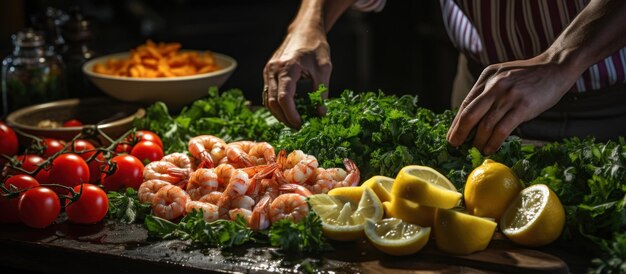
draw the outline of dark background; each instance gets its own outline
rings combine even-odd
[[[287,26],[293,18],[300,2],[295,0],[230,0],[226,1],[210,0],[128,0],[124,1],[106,0],[45,1],[41,0],[12,0],[0,2],[0,54],[5,57],[11,50],[10,35],[18,30],[31,24],[30,18],[48,6],[67,10],[75,4],[94,22],[96,40],[92,47],[102,54],[126,51],[150,39],[166,42],[181,42],[184,48],[197,49],[206,49],[230,55],[239,62],[235,72],[221,89],[241,88],[255,104],[260,104],[260,93],[263,85],[262,68],[283,39]],[[334,70],[330,82],[331,96],[336,95],[344,89],[350,89],[358,92],[381,90],[390,94],[418,94],[421,105],[439,112],[450,107],[449,102],[452,82],[456,68],[457,53],[448,39],[444,29],[438,1],[388,1],[385,9],[379,13],[365,13],[350,11],[343,16],[329,33],[329,39]],[[302,90],[310,88],[306,85],[300,85]]]

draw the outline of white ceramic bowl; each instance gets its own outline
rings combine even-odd
[[[147,104],[151,104],[157,101],[163,101],[170,109],[179,109],[202,97],[208,95],[208,89],[213,86],[220,87],[230,76],[237,66],[237,62],[233,58],[223,54],[213,52],[216,62],[221,69],[213,72],[188,76],[161,78],[140,78],[122,77],[106,75],[93,72],[93,66],[98,63],[105,63],[109,58],[123,59],[128,58],[129,52],[120,53],[112,54],[92,59],[84,64],[82,70],[95,85],[107,94],[115,98],[123,101]]]

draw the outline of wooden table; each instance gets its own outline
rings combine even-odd
[[[61,218],[54,225],[46,229],[30,229],[20,224],[0,226],[0,265],[19,271],[54,273],[217,273],[243,272],[268,273],[304,272],[311,270],[319,272],[358,273],[416,273],[433,272],[456,273],[464,272],[491,273],[579,273],[584,272],[590,259],[567,251],[563,247],[538,250],[519,248],[498,234],[487,250],[466,256],[451,256],[438,251],[431,240],[425,249],[414,255],[399,257],[385,255],[374,248],[365,240],[347,243],[331,242],[335,250],[319,255],[303,255],[285,254],[274,248],[258,245],[254,245],[226,250],[214,248],[193,249],[187,242],[177,240],[161,241],[148,238],[147,232],[141,224],[126,225],[108,221],[100,224],[87,226],[70,224]]]

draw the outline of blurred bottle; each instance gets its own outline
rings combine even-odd
[[[31,29],[27,29],[12,35],[12,40],[14,47],[12,54],[3,59],[2,64],[1,84],[2,114],[5,115],[12,111],[29,105],[67,98],[67,93],[65,85],[65,69],[64,64],[59,55],[46,53],[44,34]]]
[[[65,40],[61,33],[61,27],[68,19],[68,15],[62,10],[51,7],[46,7],[42,12],[31,18],[33,26],[37,30],[42,32],[45,38],[46,48],[46,54],[50,55],[59,54],[63,52],[65,45]]]
[[[85,62],[97,56],[97,53],[91,48],[91,44],[94,39],[92,23],[85,19],[79,7],[73,7],[69,12],[69,19],[62,27],[62,34],[66,41],[66,46],[62,56],[66,66],[67,78],[71,79],[68,83],[68,91],[70,96],[79,98],[100,96],[104,94],[97,89],[87,78],[82,71],[82,67]]]

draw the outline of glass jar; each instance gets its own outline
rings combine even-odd
[[[40,103],[67,98],[67,92],[65,86],[64,64],[59,55],[50,55],[46,54],[45,39],[41,32],[37,32],[31,29],[26,29],[11,36],[14,46],[13,53],[3,59],[2,64],[1,85],[2,99],[2,112],[4,116],[10,112],[19,108]]]

